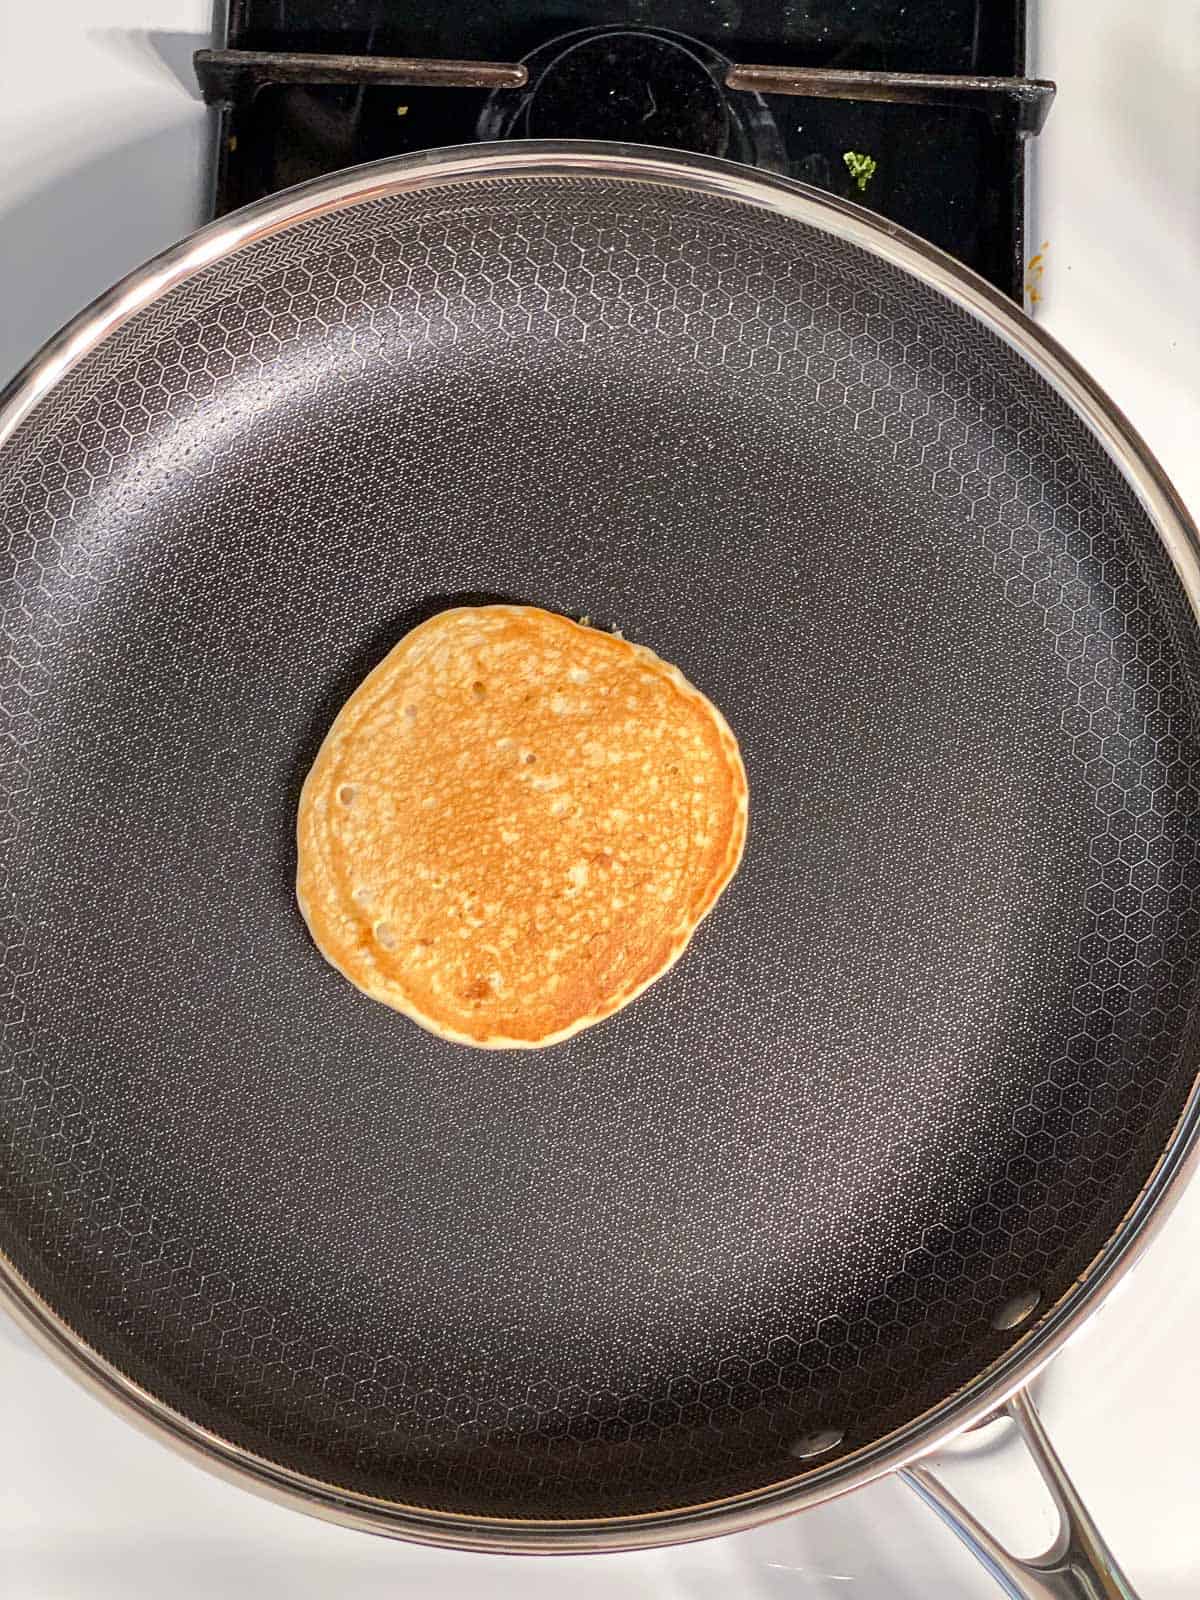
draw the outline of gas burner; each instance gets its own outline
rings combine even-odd
[[[1055,86],[1023,75],[1026,0],[854,1],[743,0],[738,4],[684,6],[672,0],[496,0],[467,6],[420,0],[226,0],[229,27],[223,48],[197,51],[196,70],[207,102],[217,108],[214,201],[219,214],[325,172],[386,157],[485,140],[536,138],[619,141],[717,156],[818,185],[932,241],[1021,300],[1027,252],[1023,227],[1025,142],[1041,130]],[[693,38],[670,26],[686,16]]]
[[[760,94],[730,92],[725,83],[733,63],[714,48],[691,37],[665,30],[614,26],[586,29],[550,39],[522,59],[529,79],[518,95],[507,89],[491,94],[478,121],[480,139],[543,138],[584,138],[643,144],[729,158],[773,171],[787,171],[786,155],[776,124]]]

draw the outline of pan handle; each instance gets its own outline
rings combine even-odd
[[[1027,1391],[1018,1391],[999,1411],[1014,1421],[1059,1511],[1060,1527],[1052,1546],[1042,1556],[1019,1560],[998,1542],[925,1465],[915,1465],[900,1472],[905,1481],[991,1573],[1011,1600],[1138,1600],[1076,1491],[1048,1437]]]

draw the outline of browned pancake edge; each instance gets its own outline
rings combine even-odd
[[[737,741],[719,710],[672,665],[642,646],[536,607],[496,605],[448,609],[410,631],[352,693],[329,730],[301,791],[297,819],[299,906],[318,949],[354,986],[445,1039],[479,1048],[540,1048],[562,1041],[629,1004],[674,965],[738,868],[746,839],[749,791]]]

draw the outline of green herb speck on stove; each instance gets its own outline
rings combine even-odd
[[[861,194],[865,192],[877,169],[877,162],[869,155],[854,151],[848,151],[843,154],[843,160],[853,181]]]

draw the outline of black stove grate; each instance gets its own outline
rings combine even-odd
[[[1018,299],[1024,278],[1024,135],[1030,130],[1029,103],[1009,93],[933,93],[934,104],[731,91],[723,79],[730,63],[857,72],[1015,78],[1024,71],[1025,0],[744,0],[496,0],[485,6],[419,0],[229,0],[227,43],[232,50],[528,64],[528,83],[514,87],[270,81],[279,74],[240,67],[205,86],[220,107],[215,214],[334,169],[405,152],[493,137],[615,138],[719,154],[784,173],[860,202],[948,250]]]

